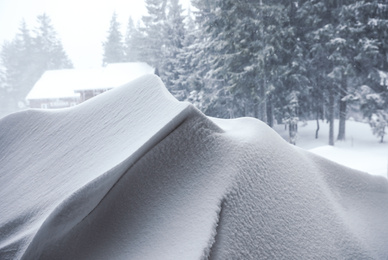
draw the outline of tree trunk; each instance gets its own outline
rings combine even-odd
[[[329,130],[329,145],[334,146],[334,104],[335,106],[334,97],[334,91],[333,86],[330,86],[329,89],[329,106],[328,110]]]
[[[317,112],[316,123],[317,123],[317,127],[315,135],[315,139],[318,139],[318,135],[320,127],[319,122],[319,117]]]
[[[339,130],[337,138],[337,140],[345,140],[345,127],[346,123],[347,105],[347,101],[343,101],[342,99],[347,95],[347,80],[346,76],[342,73],[341,86],[340,92],[339,109]]]
[[[251,100],[246,98],[244,98],[244,115],[245,117],[249,116],[250,112],[249,114],[249,110],[251,109]],[[234,94],[233,97],[235,96]]]
[[[265,93],[265,81],[262,82],[264,83],[260,85],[259,92],[260,97],[259,98],[259,119],[266,123],[267,123],[267,107]]]
[[[296,145],[296,139],[297,129],[297,125],[295,125],[293,121],[290,121],[289,126],[289,142],[294,145]]]
[[[265,59],[264,57],[262,70],[263,72],[263,76],[259,89],[259,109],[260,117],[259,119],[266,123],[267,123],[267,114],[266,95],[266,64]],[[260,27],[260,35],[262,39],[264,47],[266,45],[265,41],[264,32],[264,19]],[[260,0],[259,4],[260,6],[260,17],[263,18],[261,5],[262,6],[263,5],[262,0]]]
[[[260,119],[260,115],[259,111],[260,107],[259,106],[259,102],[258,98],[255,98],[253,104],[253,113],[254,117]]]
[[[269,96],[266,106],[267,108],[266,112],[267,114],[267,124],[272,128],[274,124],[274,119],[273,106],[271,97]]]

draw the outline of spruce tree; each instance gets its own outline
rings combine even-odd
[[[287,124],[289,129],[289,138],[290,142],[295,144],[296,137],[298,128],[297,125],[300,117],[307,118],[309,115],[309,108],[307,100],[311,97],[310,88],[311,83],[307,76],[307,71],[308,63],[304,55],[304,47],[302,42],[303,34],[298,28],[298,22],[296,18],[296,13],[298,5],[294,2],[284,1],[277,1],[277,5],[281,6],[284,18],[278,27],[279,38],[278,42],[275,46],[277,59],[275,63],[269,65],[273,67],[270,74],[271,81],[270,90],[267,99],[267,106],[271,106],[269,110],[267,107],[267,119],[270,126],[274,124],[274,116],[280,122]],[[275,109],[275,113],[272,112]]]
[[[35,83],[46,70],[71,68],[72,64],[65,52],[55,30],[52,25],[50,18],[45,14],[37,16],[38,25],[31,34],[27,27],[26,23],[22,21],[19,31],[13,40],[3,43],[1,53],[1,63],[3,68],[3,84],[4,90],[3,94],[7,96],[9,103],[8,107],[14,112],[19,107],[24,106],[25,98]]]
[[[42,15],[38,15],[37,18],[38,25],[34,31],[35,34],[33,40],[34,49],[36,61],[39,61],[39,65],[41,70],[37,73],[39,74],[43,71],[47,70],[56,69],[70,68],[73,66],[63,48],[63,46],[51,22],[50,18],[47,14],[43,13]]]
[[[27,28],[26,24],[23,19],[18,32],[13,40],[9,42],[4,42],[2,49],[1,58],[4,69],[4,86],[10,99],[15,99],[14,108],[16,108],[16,102],[20,102],[24,99],[26,94],[32,86],[34,84],[36,76],[31,75],[31,69],[33,54],[32,41],[29,30]]]
[[[219,87],[232,94],[233,108],[236,116],[254,116],[267,122],[267,113],[272,120],[273,105],[269,102],[271,93],[276,88],[280,66],[283,62],[283,40],[288,33],[284,30],[288,17],[284,16],[285,8],[280,2],[260,1],[215,1],[211,6],[203,26],[206,33],[204,47],[209,65],[209,70],[206,75],[208,79],[213,81]]]
[[[110,63],[114,63],[123,62],[125,59],[123,40],[122,33],[121,35],[120,28],[120,24],[117,20],[117,16],[116,12],[113,12],[111,20],[107,38],[105,42],[103,42],[103,64],[104,66]]]
[[[332,38],[327,45],[329,49],[330,53],[329,59],[334,65],[332,72],[327,75],[333,79],[338,90],[339,100],[339,128],[337,140],[345,140],[345,125],[346,121],[348,97],[353,91],[354,87],[349,84],[353,83],[357,81],[352,79],[356,76],[357,68],[357,63],[355,58],[358,53],[357,48],[357,43],[363,35],[362,31],[362,27],[357,21],[356,13],[353,13],[353,1],[343,1],[335,8],[335,15],[338,17]]]
[[[192,88],[190,99],[194,98],[200,103],[202,108],[205,113],[211,116],[227,118],[232,117],[239,116],[236,112],[235,104],[232,93],[230,91],[225,85],[223,81],[217,79],[208,74],[210,73],[212,64],[211,57],[215,54],[211,46],[213,39],[210,35],[211,31],[207,30],[212,22],[212,20],[215,16],[215,11],[220,1],[196,0],[191,2],[197,10],[194,12],[196,25],[195,29],[193,33],[194,40],[187,49],[193,54],[186,55],[192,66],[192,75],[189,79],[189,82]]]
[[[334,125],[336,92],[335,85],[335,79],[328,76],[334,70],[334,64],[329,58],[331,54],[329,44],[333,37],[337,23],[334,11],[336,7],[337,1],[328,1],[306,0],[300,2],[300,6],[297,11],[297,18],[300,26],[300,30],[304,31],[303,40],[303,47],[305,50],[305,56],[308,60],[309,64],[307,74],[311,82],[311,85],[317,89],[317,93],[322,93],[327,111],[326,116],[329,123],[329,145],[334,145]]]
[[[175,96],[180,97],[180,99],[184,99],[184,94],[181,88],[178,83],[179,75],[179,56],[183,49],[183,43],[186,33],[184,25],[183,9],[178,0],[170,0],[167,6],[167,11],[165,24],[164,29],[164,45],[162,49],[162,54],[163,58],[161,62],[161,68],[163,68],[163,74],[161,75],[162,79],[166,85]]]
[[[131,16],[128,21],[126,32],[125,40],[124,43],[125,57],[125,61],[130,62],[134,62],[141,61],[142,59],[142,42],[143,38],[141,33],[139,30],[139,23],[136,27],[133,20]]]
[[[203,30],[196,25],[191,9],[189,9],[186,21],[185,37],[182,44],[182,48],[178,55],[178,60],[179,64],[177,69],[179,77],[174,83],[182,90],[183,98],[192,103],[202,111],[208,114],[208,102],[203,98],[208,97],[209,91],[205,87],[204,75],[206,68],[201,67],[202,58],[198,54],[202,52],[201,45],[203,41]]]
[[[190,8],[188,11],[185,33],[185,36],[182,43],[182,49],[178,55],[178,62],[179,64],[177,70],[179,74],[179,78],[175,80],[175,84],[179,85],[180,88],[186,90],[185,97],[187,98],[190,91],[194,89],[191,83],[191,79],[194,73],[194,67],[192,64],[194,53],[195,53],[194,48],[195,44],[194,43],[196,39],[196,27],[192,16]]]
[[[162,63],[163,55],[163,47],[165,43],[165,36],[164,34],[165,30],[166,14],[166,10],[167,0],[146,0],[145,3],[148,14],[142,17],[142,19],[144,26],[142,29],[143,37],[143,49],[142,58],[149,64],[154,67],[156,71],[159,75],[163,73]]]
[[[359,85],[363,85],[359,89],[356,94],[360,101],[361,109],[365,117],[370,120],[370,124],[374,133],[379,136],[382,143],[385,133],[385,126],[388,125],[388,83],[385,79],[388,71],[388,36],[387,32],[388,24],[388,3],[376,0],[370,1],[361,1],[356,4],[349,5],[349,12],[354,14],[357,26],[356,28],[360,35],[356,47],[356,55],[354,59],[356,63],[357,74],[360,75]]]

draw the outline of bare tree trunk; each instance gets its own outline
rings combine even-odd
[[[334,146],[334,104],[335,106],[334,99],[334,91],[333,86],[330,86],[329,89],[329,106],[328,110],[329,124],[329,145]]]
[[[249,116],[250,113],[249,112],[251,104],[251,100],[246,98],[244,98],[244,115],[245,117]]]
[[[347,94],[347,81],[346,77],[342,72],[341,87],[340,93],[339,110],[339,130],[337,138],[337,140],[345,140],[345,129],[346,123],[347,105],[347,101],[342,100]]]
[[[259,94],[260,95],[259,102],[259,119],[266,123],[267,123],[267,104],[265,94],[265,81],[264,79],[263,84],[260,85]]]
[[[296,145],[296,141],[297,127],[293,121],[290,121],[289,126],[289,141],[291,144]]]
[[[315,135],[315,139],[318,139],[318,135],[320,128],[319,121],[319,117],[317,112],[316,123],[317,123],[317,127]]]
[[[259,103],[259,109],[260,117],[259,119],[266,123],[267,123],[267,113],[266,94],[266,69],[265,71],[266,66],[265,57],[263,61],[263,66],[262,71],[263,69],[263,74],[262,83],[260,84],[259,93],[259,98],[260,96]],[[266,45],[265,41],[264,32],[264,20],[263,20],[260,27],[260,35],[262,39],[264,47]],[[263,19],[262,8],[262,4],[263,6],[262,0],[260,0],[259,4],[260,6],[260,15],[261,19]]]
[[[267,111],[266,109],[267,117],[267,124],[272,128],[274,124],[274,120],[273,107],[272,100],[270,96],[269,97],[267,101]]]
[[[253,109],[254,117],[260,119],[259,111],[260,107],[259,106],[259,102],[258,98],[255,98],[254,102],[253,103]]]

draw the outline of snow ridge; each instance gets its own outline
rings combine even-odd
[[[161,81],[156,76],[146,76],[128,85],[96,98],[93,102],[87,102],[75,108],[56,111],[31,110],[11,115],[1,120],[0,124],[2,145],[0,155],[2,168],[0,178],[6,185],[2,191],[2,203],[4,207],[1,211],[1,228],[4,232],[0,239],[0,256],[10,251],[18,253],[9,259],[20,258],[26,247],[30,246],[24,258],[31,259],[29,255],[38,253],[48,240],[52,241],[75,225],[92,210],[120,177],[133,163],[183,122],[194,110],[190,105],[177,102],[165,89],[160,87]],[[124,106],[140,102],[146,106],[148,110],[127,110]],[[42,196],[43,203],[29,203],[29,193],[36,197]],[[149,113],[153,101],[160,105],[155,107],[156,114]],[[19,182],[21,180],[31,187],[25,190],[16,187],[24,184]],[[144,117],[149,120],[145,123],[143,132],[139,124]],[[70,182],[68,187],[60,187],[63,182]],[[169,100],[169,106],[158,101]],[[31,160],[31,154],[35,154],[36,160]],[[34,212],[25,214],[23,218],[23,211]],[[110,107],[105,106],[110,99]],[[109,147],[108,139],[113,141]],[[15,171],[18,176],[11,176]],[[19,223],[14,222],[19,219]]]
[[[29,111],[12,115],[0,121],[0,205],[0,259],[278,259],[386,259],[388,255],[388,202],[388,179],[352,170],[290,145],[265,124],[253,118],[226,120],[208,118],[189,104],[176,101],[165,89],[159,78],[149,75],[103,94],[74,108],[51,112]]]

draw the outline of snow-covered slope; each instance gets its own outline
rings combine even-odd
[[[346,141],[336,141],[334,147],[328,145],[329,124],[321,121],[320,122],[319,138],[315,140],[316,125],[316,121],[299,122],[296,146],[306,149],[314,153],[351,168],[366,172],[375,175],[387,177],[387,173],[388,143],[379,143],[379,139],[373,134],[368,123],[357,122],[349,119],[346,123]],[[275,125],[274,129],[286,140],[288,140],[288,131],[284,129],[284,125]],[[334,136],[337,136],[338,127],[334,127]],[[335,120],[335,126],[338,126],[338,120]]]
[[[149,75],[110,91],[71,109],[47,112],[31,110],[11,115],[0,121],[0,259],[344,259],[386,259],[388,255],[388,225],[386,219],[388,212],[388,184],[386,179],[351,170],[288,144],[273,131],[258,120],[247,118],[231,120],[209,119],[189,104],[176,101],[167,91],[156,76]]]

